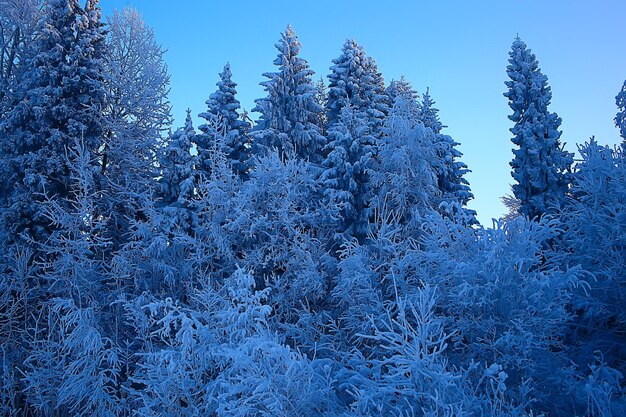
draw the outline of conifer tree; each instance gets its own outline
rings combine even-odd
[[[392,80],[386,90],[386,92],[389,97],[389,104],[392,108],[396,101],[401,97],[417,110],[420,108],[419,101],[419,95],[414,89],[411,83],[402,75],[399,80]]]
[[[14,241],[18,234],[24,234],[41,242],[52,231],[51,226],[44,216],[42,203],[44,196],[64,198],[70,195],[68,161],[64,158],[67,148],[76,139],[81,139],[89,151],[94,151],[101,145],[102,125],[101,111],[104,100],[102,59],[104,34],[100,19],[100,12],[96,1],[89,1],[84,11],[75,0],[52,0],[46,5],[46,23],[33,48],[35,54],[26,62],[27,68],[22,81],[17,87],[13,105],[2,124],[2,131],[8,136],[10,173],[8,180],[15,184],[7,203],[8,207],[3,216],[6,225],[10,225],[9,239]]]
[[[353,40],[346,40],[343,46],[341,55],[333,61],[329,77],[329,88],[327,104],[328,121],[329,127],[341,121],[342,108],[349,106],[353,112],[362,113],[371,132],[378,139],[381,135],[385,117],[389,110],[389,98],[386,93],[383,79],[374,60],[366,55],[364,49]]]
[[[370,172],[374,167],[375,158],[377,154],[377,141],[382,137],[384,119],[388,112],[388,104],[389,98],[385,90],[384,81],[373,59],[367,56],[362,48],[354,40],[347,40],[343,46],[341,55],[333,61],[329,77],[329,89],[326,103],[327,109],[328,137],[327,156],[324,162],[325,170],[320,178],[327,189],[325,194],[327,201],[341,206],[341,217],[337,230],[345,238],[355,238],[360,242],[364,241],[369,230],[370,205],[372,194],[370,179]]]
[[[514,195],[520,202],[520,213],[530,218],[539,217],[561,206],[567,193],[573,156],[564,150],[560,140],[561,133],[558,129],[562,119],[547,109],[551,99],[551,90],[547,82],[547,78],[540,70],[535,56],[519,37],[513,42],[507,71],[510,81],[504,82],[509,89],[505,94],[514,113],[508,118],[516,124],[510,129],[513,134],[512,142],[517,146],[513,151],[515,157],[511,163],[512,175],[516,182],[513,186]]]
[[[324,110],[319,106],[316,96],[318,91],[312,80],[313,72],[309,67],[307,61],[299,57],[301,45],[292,27],[288,26],[282,34],[279,42],[275,45],[279,52],[273,64],[278,68],[277,72],[268,72],[263,75],[269,79],[261,83],[267,93],[267,97],[255,100],[257,105],[253,110],[261,113],[259,124],[254,133],[254,137],[258,144],[266,148],[277,148],[282,158],[294,156],[306,160],[321,162],[321,151],[325,143],[325,139],[321,134],[319,125],[320,113]]]
[[[198,115],[209,122],[198,127],[202,133],[195,137],[198,155],[198,169],[208,174],[213,151],[219,135],[221,139],[222,152],[226,155],[232,165],[233,171],[242,178],[247,178],[248,173],[251,144],[249,135],[250,123],[239,115],[240,103],[236,97],[236,89],[237,85],[232,79],[231,64],[227,63],[220,75],[220,81],[216,84],[218,88],[209,98],[206,102],[208,110]],[[223,131],[217,133],[217,126]]]
[[[466,164],[460,160],[463,154],[457,148],[460,144],[454,140],[451,136],[440,133],[446,126],[440,121],[438,109],[434,107],[435,103],[431,96],[428,87],[423,96],[419,107],[418,116],[419,121],[427,128],[430,128],[435,134],[436,139],[434,145],[438,158],[438,162],[435,168],[437,175],[438,187],[442,195],[442,201],[457,201],[461,206],[465,206],[473,197],[470,187],[465,175],[470,172]],[[464,211],[471,218],[477,214],[473,211],[465,208]]]
[[[626,147],[626,80],[616,98],[616,104],[618,108],[618,112],[615,118],[615,123],[619,130],[622,138],[622,146]]]
[[[434,107],[435,101],[431,97],[429,93],[429,89],[428,87],[422,98],[420,105],[420,109],[418,115],[419,120],[423,123],[425,127],[430,128],[437,134],[439,134],[443,128],[447,127],[442,124],[439,118],[438,114],[439,110]]]
[[[191,154],[192,142],[195,136],[195,132],[191,118],[191,110],[188,109],[184,127],[177,129],[169,138],[165,146],[161,149],[160,154],[159,163],[161,170],[161,177],[159,181],[158,194],[162,204],[166,206],[175,205],[186,207],[193,196],[194,181],[193,162],[193,157]]]
[[[338,232],[346,238],[354,237],[361,242],[366,238],[369,228],[370,202],[372,197],[370,184],[369,171],[372,165],[376,147],[375,141],[363,113],[355,112],[349,104],[341,109],[341,118],[330,126],[328,134],[329,142],[327,147],[328,155],[324,162],[325,169],[320,178],[325,189],[325,198],[328,204],[335,204],[339,206],[341,217],[337,228]]]

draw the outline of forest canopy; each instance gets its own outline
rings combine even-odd
[[[387,82],[364,46],[349,38],[340,46],[325,78],[320,79],[309,66],[295,29],[289,25],[278,37],[273,71],[259,77],[265,95],[254,102],[255,121],[240,107],[235,74],[243,68],[214,68],[220,78],[195,123],[190,109],[183,126],[173,126],[165,51],[137,11],[129,7],[104,18],[97,0],[0,0],[0,243],[0,414],[7,416],[586,416],[626,416],[626,82],[617,95],[614,121],[623,141],[618,147],[605,146],[594,138],[578,145],[578,157],[563,148],[560,117],[550,109],[552,91],[535,55],[519,36],[512,41],[502,89],[510,108],[512,160],[512,194],[504,199],[511,212],[491,225],[482,225],[467,204],[473,197],[458,141],[447,134],[430,90],[419,94],[407,78]]]

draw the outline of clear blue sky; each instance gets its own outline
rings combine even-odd
[[[614,98],[626,78],[626,1],[535,0],[527,1],[393,1],[293,1],[224,1],[190,0],[177,2],[166,0],[101,0],[104,14],[128,4],[138,9],[147,23],[154,28],[157,40],[168,49],[166,57],[171,75],[171,100],[177,125],[182,122],[187,106],[196,115],[204,110],[204,102],[214,90],[218,75],[226,61],[230,61],[243,108],[251,110],[254,99],[263,96],[261,73],[273,70],[274,45],[283,29],[291,22],[303,45],[301,55],[318,75],[326,76],[332,59],[337,58],[345,38],[354,38],[375,58],[387,82],[405,75],[420,93],[428,86],[439,107],[442,122],[449,126],[445,132],[460,142],[465,161],[473,172],[468,177],[476,199],[469,205],[477,210],[482,223],[486,225],[505,211],[498,197],[509,192],[511,148],[507,101],[503,96],[508,52],[514,37],[519,34],[536,55],[553,91],[552,109],[562,117],[563,140],[570,150],[592,135],[602,144],[617,144],[620,138],[612,122],[616,111]]]

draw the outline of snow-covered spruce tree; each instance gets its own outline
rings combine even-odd
[[[475,223],[475,213],[465,207],[472,195],[464,176],[468,171],[467,166],[458,160],[462,154],[456,149],[457,144],[450,136],[437,133],[420,119],[420,112],[422,108],[416,100],[417,95],[406,80],[402,79],[392,83],[388,91],[394,98],[394,104],[385,121],[384,134],[378,148],[378,165],[370,172],[376,191],[376,221],[382,220],[381,216],[392,217],[405,225],[420,218],[430,209],[439,210],[443,213],[451,211],[463,211],[469,223]],[[438,120],[437,112],[433,112],[434,120]],[[412,228],[420,226],[413,223]]]
[[[320,180],[325,189],[324,196],[326,203],[340,206],[340,217],[337,221],[336,230],[344,239],[356,238],[359,242],[363,242],[369,231],[370,204],[372,196],[369,171],[373,164],[373,159],[376,152],[376,140],[371,131],[364,113],[355,111],[349,104],[341,109],[341,118],[330,126],[328,133],[327,157],[324,162],[324,172],[320,175]]]
[[[147,27],[136,10],[127,8],[113,14],[108,21],[105,89],[107,95],[105,144],[101,149],[101,171],[103,175],[102,188],[108,190],[102,202],[102,214],[109,218],[109,230],[115,247],[119,247],[128,231],[129,221],[146,217],[141,207],[150,205],[156,182],[158,146],[171,120],[169,102],[167,97],[169,90],[169,75],[163,58],[164,50],[156,41],[152,29]]]
[[[510,129],[513,134],[512,142],[517,146],[513,151],[515,157],[511,163],[513,177],[516,182],[513,186],[514,196],[520,200],[520,213],[530,218],[540,217],[544,214],[557,210],[562,206],[567,193],[573,156],[565,150],[559,140],[562,133],[558,130],[561,120],[556,113],[549,112],[548,108],[551,98],[551,90],[547,82],[547,78],[540,70],[535,56],[518,36],[512,44],[507,72],[510,80],[505,82],[508,90],[505,94],[514,113],[508,118],[516,124]]]
[[[276,148],[281,158],[290,157],[296,157],[315,162],[321,162],[325,140],[320,132],[319,119],[323,109],[319,106],[316,95],[318,91],[312,80],[313,72],[305,59],[299,57],[301,45],[296,34],[291,26],[287,26],[276,46],[279,52],[273,64],[278,68],[278,72],[269,72],[262,75],[269,79],[261,83],[267,93],[266,97],[255,100],[257,106],[252,110],[261,113],[258,126],[253,131],[255,145],[267,149]],[[261,148],[256,152],[262,152]]]
[[[167,206],[175,204],[182,205],[193,197],[193,182],[194,158],[191,153],[192,143],[196,135],[191,117],[191,110],[188,109],[184,127],[178,129],[167,138],[165,144],[159,149],[159,158],[160,176],[157,194],[159,198],[159,204]]]
[[[178,129],[167,138],[165,143],[159,150],[159,157],[160,177],[158,181],[155,206],[161,211],[165,220],[163,224],[166,233],[171,234],[178,229],[192,236],[195,223],[194,205],[196,183],[194,162],[195,158],[191,153],[192,145],[195,135],[191,117],[191,110],[187,110],[187,115],[184,127]]]
[[[9,165],[7,180],[14,184],[3,214],[3,223],[10,226],[6,238],[14,242],[20,234],[42,242],[53,230],[43,214],[43,195],[65,197],[69,195],[69,171],[64,155],[68,146],[77,138],[81,138],[89,150],[97,149],[101,142],[102,126],[100,113],[103,106],[104,94],[102,83],[103,72],[101,59],[103,30],[99,21],[99,10],[96,2],[88,2],[84,11],[75,0],[53,0],[46,4],[46,22],[33,48],[33,56],[26,61],[27,69],[12,98],[13,102],[2,123],[1,129],[6,138],[5,150],[9,153],[5,157]]]
[[[616,98],[616,104],[618,108],[618,112],[615,118],[615,124],[618,128],[620,132],[622,139],[622,146],[626,148],[626,80]]]
[[[34,314],[29,350],[24,369],[24,392],[27,402],[45,414],[53,410],[60,414],[108,416],[119,404],[117,377],[119,372],[116,349],[111,341],[104,336],[109,323],[107,314],[111,300],[105,286],[107,275],[105,264],[101,254],[108,242],[103,236],[104,220],[97,216],[97,192],[95,184],[92,155],[80,140],[75,140],[66,157],[71,171],[71,197],[48,199],[46,203],[46,215],[55,228],[49,240],[43,246],[49,260],[43,265],[39,277],[45,296],[30,307]]]
[[[434,107],[435,102],[430,95],[428,87],[420,102],[417,119],[426,127],[431,129],[436,135],[436,139],[434,143],[438,159],[436,167],[438,187],[442,195],[442,200],[448,202],[457,202],[462,208],[470,223],[476,223],[475,219],[472,220],[476,214],[474,211],[466,208],[467,203],[474,198],[465,175],[470,172],[466,164],[461,161],[462,154],[457,148],[460,144],[450,136],[441,133],[442,129],[448,127],[443,125],[439,118],[438,109]]]
[[[466,207],[468,202],[474,198],[469,183],[465,177],[470,171],[465,163],[460,160],[463,154],[456,148],[460,144],[448,135],[438,134],[436,145],[440,165],[436,167],[438,182],[438,187],[442,194],[443,201],[454,202],[458,203],[467,216],[470,223],[476,223],[475,217],[476,212]]]
[[[430,128],[437,134],[441,133],[441,130],[446,127],[441,122],[438,114],[439,110],[434,107],[435,101],[431,97],[429,92],[429,88],[427,88],[426,92],[423,94],[419,109],[418,116],[419,120],[423,123],[425,127]]]
[[[415,112],[415,117],[418,117],[420,108],[419,95],[410,82],[402,75],[399,80],[392,80],[386,90],[386,92],[389,97],[389,104],[392,108],[396,101],[401,98],[411,105],[412,112]]]
[[[385,91],[384,81],[373,58],[367,56],[363,48],[353,40],[346,40],[342,48],[342,53],[338,58],[334,59],[329,76],[329,86],[327,102],[327,113],[329,129],[334,124],[341,122],[342,116],[342,109],[349,106],[352,112],[359,114],[365,121],[371,133],[375,138],[379,138],[382,134],[383,121],[389,109],[389,98]]]
[[[206,102],[208,110],[198,115],[209,122],[198,127],[202,134],[197,134],[194,140],[197,146],[198,158],[198,170],[206,175],[210,173],[209,167],[211,163],[212,155],[215,150],[217,135],[221,135],[221,147],[231,164],[233,171],[243,179],[247,178],[249,171],[249,163],[251,147],[249,132],[251,124],[240,116],[240,104],[236,97],[236,89],[237,85],[232,79],[231,65],[227,63],[220,75],[220,80],[217,84],[218,90],[212,94]],[[215,131],[219,124],[221,132]]]
[[[32,56],[35,37],[40,33],[44,22],[44,14],[41,0],[0,0],[0,62],[0,126],[4,125],[3,121],[11,109],[19,99],[20,94],[19,87],[28,68],[27,61]],[[15,181],[13,168],[11,166],[11,155],[13,148],[9,135],[0,132],[0,207],[6,208],[9,204],[8,200],[12,193]],[[6,240],[6,228],[2,227],[0,231],[0,242]]]

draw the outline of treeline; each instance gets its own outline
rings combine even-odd
[[[224,67],[200,117],[203,123],[194,129],[190,110],[184,126],[173,130],[164,52],[135,9],[124,9],[103,20],[97,0],[0,0],[0,205],[2,253],[0,259],[0,413],[7,416],[363,416],[527,416],[626,416],[623,375],[626,368],[626,83],[617,97],[616,125],[625,141],[613,150],[592,139],[579,147],[580,161],[562,148],[559,116],[549,110],[551,91],[532,51],[517,37],[510,52],[505,95],[512,110],[514,195],[506,200],[512,211],[490,228],[481,226],[467,203],[473,198],[456,140],[446,135],[429,91],[420,96],[405,78],[386,84],[375,62],[355,41],[346,40],[326,79],[317,82],[289,25],[276,44],[275,72],[263,73],[266,96],[256,101],[256,123],[241,109],[229,64]]]

